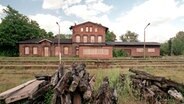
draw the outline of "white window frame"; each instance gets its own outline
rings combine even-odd
[[[24,51],[25,55],[29,55],[30,53],[30,49],[27,45],[24,49]]]
[[[81,27],[80,31],[83,32],[85,30]]]
[[[93,35],[91,36],[90,37],[90,42],[93,43],[95,42],[95,36]],[[93,37],[93,38],[92,39],[92,37]]]
[[[89,31],[92,32],[92,27],[90,27]]]
[[[89,27],[86,27],[86,32],[89,32]]]
[[[76,42],[80,42],[81,41],[80,37],[81,38],[78,34],[75,38],[76,38]]]
[[[55,56],[58,56],[59,54],[59,47],[57,45],[55,48]]]
[[[96,37],[98,38],[97,39],[98,43],[101,43],[102,41],[102,36],[100,35]]]
[[[88,42],[88,36],[84,35],[83,38],[83,42],[86,43]]]
[[[64,49],[64,53],[63,51],[64,55],[68,55],[69,53],[69,47],[65,46]],[[67,49],[67,50],[66,51],[66,49]]]
[[[95,32],[98,32],[98,28],[95,28]]]
[[[33,49],[33,54],[36,55],[38,54],[38,47],[34,46]]]
[[[154,53],[155,52],[155,48],[148,48],[148,52],[150,53]]]
[[[136,48],[136,52],[144,52],[144,49],[142,48]]]

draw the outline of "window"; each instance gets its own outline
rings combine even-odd
[[[91,36],[91,37],[90,41],[93,42],[95,42],[95,36]]]
[[[98,41],[99,43],[102,42],[102,36],[98,36]]]
[[[80,36],[76,36],[76,42],[80,42]]]
[[[83,42],[86,43],[87,41],[87,36],[83,36]]]
[[[25,51],[24,49],[25,53],[25,54],[29,54],[29,47],[25,47]]]
[[[83,28],[81,28],[81,32],[83,32]]]
[[[55,56],[58,56],[59,54],[59,47],[57,47],[59,46],[55,47]]]
[[[98,28],[95,28],[95,32],[99,31],[98,30]]]
[[[155,48],[148,48],[148,52],[155,52]]]
[[[86,55],[109,55],[109,49],[93,48],[89,48],[87,49],[83,49],[83,54]]]
[[[69,48],[68,47],[64,47],[64,53],[66,56],[69,52]]]
[[[90,32],[92,32],[92,27],[90,27]]]
[[[86,32],[88,32],[89,31],[87,26],[86,28]]]
[[[142,48],[138,48],[137,47],[136,52],[143,52],[144,49]]]
[[[38,48],[37,47],[33,47],[33,52],[34,56],[36,54],[38,54]]]

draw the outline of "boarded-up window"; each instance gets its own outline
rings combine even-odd
[[[25,47],[24,52],[25,50],[25,54],[29,54],[29,47]]]
[[[83,28],[81,28],[81,32],[83,32]]]
[[[90,27],[90,32],[92,32],[92,27]]]
[[[85,42],[86,44],[87,40],[87,36],[83,36],[83,42]]]
[[[68,55],[69,51],[69,48],[68,47],[64,47],[64,54],[67,55]]]
[[[142,48],[136,48],[136,52],[143,52],[144,49]]]
[[[59,46],[55,47],[55,56],[58,56],[59,54],[59,47],[57,47]]]
[[[102,42],[102,36],[98,36],[98,41],[99,43]]]
[[[80,36],[76,36],[76,42],[80,42]]]
[[[91,36],[91,37],[90,41],[93,42],[95,42],[95,36]]]
[[[44,47],[44,56],[49,56],[49,47]]]
[[[93,48],[89,48],[87,49],[83,49],[83,54],[86,55],[109,55],[109,49]]]
[[[95,28],[95,32],[99,31],[98,30],[98,28]]]
[[[38,54],[38,47],[33,47],[33,53],[34,55]]]
[[[148,52],[155,52],[155,48],[148,48]]]
[[[88,32],[89,31],[87,26],[86,28],[86,32]]]

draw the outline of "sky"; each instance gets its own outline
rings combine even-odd
[[[56,23],[57,21],[60,25],[61,29],[61,33],[66,34],[71,34],[69,27],[75,24],[79,24],[84,22],[89,21],[102,24],[104,26],[108,27],[110,31],[113,31],[116,35],[119,42],[119,37],[123,34],[125,34],[128,30],[139,34],[138,39],[143,42],[144,36],[144,29],[149,22],[151,24],[145,29],[146,39],[147,42],[165,42],[169,39],[175,36],[178,31],[184,31],[184,0],[0,0],[0,17],[1,19],[4,15],[2,10],[6,8],[7,5],[9,5],[21,13],[38,22],[41,28],[44,28],[48,32],[50,31],[57,35],[58,31],[58,27]]]

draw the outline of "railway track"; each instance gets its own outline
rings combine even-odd
[[[100,68],[104,69],[105,68],[133,68],[131,67],[140,68],[148,67],[159,68],[184,68],[184,59],[176,60],[171,60],[155,59],[151,60],[135,59],[134,60],[130,59],[122,59],[102,60],[86,60],[76,59],[74,60],[70,59],[61,60],[63,61],[61,62],[64,63],[65,67],[69,67],[71,64],[75,62],[80,63],[84,63],[86,64],[88,69],[93,69]],[[58,61],[56,60],[0,60],[0,69],[37,69],[57,69],[58,65]]]

